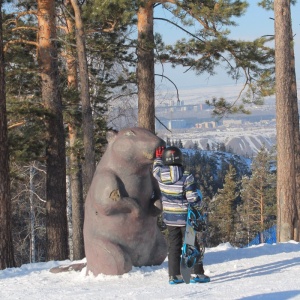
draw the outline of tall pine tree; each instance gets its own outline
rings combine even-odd
[[[276,175],[272,170],[273,157],[264,146],[262,147],[253,161],[251,169],[252,169],[252,173],[251,177],[244,177],[242,181],[242,191],[241,193],[242,203],[239,208],[240,217],[243,224],[243,228],[245,228],[247,243],[249,243],[254,236],[259,232],[261,235],[261,241],[264,242],[263,239],[262,232],[274,225],[276,218]]]
[[[230,164],[226,175],[224,181],[223,189],[219,189],[213,200],[211,201],[210,206],[211,213],[210,214],[210,222],[213,227],[217,229],[213,234],[212,239],[216,245],[220,242],[229,242],[233,244],[235,243],[235,228],[234,226],[236,218],[236,212],[237,202],[239,199],[239,183],[236,172],[235,168]]]
[[[11,228],[11,207],[10,186],[9,163],[7,124],[6,105],[5,82],[5,72],[4,61],[3,44],[2,21],[2,1],[0,1],[0,228],[1,226],[0,235],[0,269],[3,269],[15,266]]]
[[[65,142],[65,135],[63,121],[61,96],[59,86],[57,52],[56,42],[55,1],[48,1],[38,0],[38,23],[39,27],[38,36],[38,52],[41,80],[42,98],[47,111],[46,124],[47,131],[46,138],[47,142],[46,151],[47,177],[46,200],[47,198],[46,213],[47,251],[47,260],[62,260],[68,258],[68,235],[66,209],[66,165]]]
[[[291,240],[299,241],[300,229],[299,210],[300,204],[299,187],[300,165],[299,116],[297,100],[297,94],[294,59],[293,42],[292,26],[291,17],[290,0],[274,0],[275,27],[275,52],[276,74],[276,121],[277,143],[277,208],[277,241],[284,242]]]

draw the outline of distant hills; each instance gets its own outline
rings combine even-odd
[[[217,119],[212,116],[212,109],[205,104],[205,100],[215,98],[223,97],[227,100],[234,102],[237,98],[242,88],[242,84],[231,85],[209,86],[183,90],[179,90],[177,94],[175,89],[166,91],[167,90],[156,90],[156,133],[165,140],[169,139],[174,140],[180,140],[185,148],[192,148],[196,142],[200,149],[217,149],[219,144],[225,144],[226,150],[241,155],[251,157],[255,155],[263,145],[269,149],[276,145],[276,124],[275,95],[265,98],[265,104],[261,106],[249,105],[247,108],[251,111],[251,115],[236,114]],[[121,102],[119,106],[113,108],[108,115],[109,125],[117,130],[126,127],[137,126],[137,99],[133,96],[130,100]],[[298,81],[298,93],[300,93],[300,81]],[[169,130],[165,129],[165,125]]]
[[[270,149],[276,145],[276,137],[275,120],[270,121],[258,122],[254,124],[244,124],[229,126],[221,126],[214,128],[192,128],[184,130],[175,129],[170,132],[166,130],[158,132],[158,135],[165,140],[169,139],[172,141],[178,141],[180,140],[184,148],[195,148],[195,144],[199,149],[206,150],[217,150],[222,143],[226,150],[233,153],[244,156],[251,157],[255,156],[259,150],[263,145],[267,148]]]

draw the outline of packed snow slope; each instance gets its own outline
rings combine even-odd
[[[80,272],[71,271],[64,273],[55,274],[48,272],[51,267],[70,263],[66,261],[28,264],[18,268],[13,268],[0,271],[0,299],[28,299],[32,300],[51,299],[139,299],[214,299],[218,300],[222,299],[266,299],[271,300],[300,299],[300,244],[291,241],[287,243],[280,243],[271,245],[265,244],[248,248],[234,248],[227,244],[222,244],[217,247],[207,249],[204,261],[206,274],[211,277],[211,282],[203,284],[188,284],[170,285],[168,281],[167,260],[160,266],[135,268],[128,273],[121,276],[112,276],[100,275],[96,277],[90,275],[85,277],[85,269]]]

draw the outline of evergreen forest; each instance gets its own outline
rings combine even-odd
[[[67,0],[63,1],[45,0],[9,0],[0,2],[0,216],[0,269],[32,262],[69,259],[78,260],[84,258],[83,231],[84,201],[96,167],[106,147],[106,132],[113,128],[114,120],[120,118],[135,104],[139,114],[133,123],[155,133],[155,75],[171,81],[169,74],[154,74],[154,64],[170,64],[174,67],[183,66],[196,75],[206,74],[213,76],[218,66],[222,66],[233,81],[244,79],[245,96],[232,103],[223,98],[207,100],[215,115],[221,116],[238,112],[249,113],[245,104],[262,105],[264,97],[275,93],[275,82],[278,101],[278,148],[275,156],[263,147],[255,158],[241,158],[222,145],[215,149],[198,150],[196,145],[191,149],[183,149],[186,167],[195,177],[197,186],[204,195],[203,206],[209,216],[209,233],[206,246],[214,246],[225,241],[240,247],[245,246],[260,232],[276,224],[285,224],[287,218],[289,226],[278,226],[280,240],[299,239],[297,209],[300,200],[300,149],[297,143],[299,139],[299,122],[292,50],[288,50],[289,73],[282,76],[273,71],[280,61],[272,44],[280,29],[274,35],[259,37],[252,41],[234,40],[229,37],[230,28],[237,26],[236,19],[242,18],[248,7],[247,1],[237,0],[179,0],[138,0],[134,1],[118,0]],[[187,33],[187,38],[179,40],[171,45],[167,45],[160,34],[153,31],[153,22],[156,9],[162,9],[172,14],[172,19],[160,18],[160,22],[172,23],[178,29]],[[276,82],[276,78],[289,78],[289,104],[279,101],[284,93]],[[277,1],[258,1],[262,8],[278,11]],[[289,39],[284,45],[292,44],[293,35],[287,26],[282,37]],[[287,127],[280,112],[288,121],[290,132],[285,134],[279,129]],[[289,12],[294,1],[284,1],[283,6]],[[165,141],[182,148],[180,141]],[[282,213],[285,207],[294,217]],[[287,25],[291,25],[291,19],[285,19]],[[295,175],[286,178],[286,173]]]

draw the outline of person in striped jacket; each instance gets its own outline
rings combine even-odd
[[[187,215],[188,205],[191,204],[196,208],[200,209],[201,205],[201,199],[198,194],[196,188],[193,175],[184,171],[182,151],[179,148],[172,146],[165,149],[162,147],[156,148],[156,156],[153,167],[153,174],[159,184],[162,196],[163,214],[163,222],[167,225],[169,246],[168,257],[169,281],[170,284],[175,284],[184,282],[180,273],[180,264],[181,250],[184,238]],[[203,256],[195,263],[194,270],[195,275],[193,275],[190,282],[209,282],[210,278],[204,274],[204,270],[202,260]],[[196,237],[195,245],[199,250],[199,242]]]

